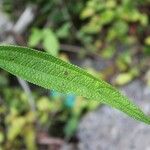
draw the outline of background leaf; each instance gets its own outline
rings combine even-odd
[[[59,44],[58,40],[56,36],[51,29],[47,28],[43,30],[43,38],[44,36],[43,41],[43,46],[48,52],[54,56],[57,56],[59,48]]]

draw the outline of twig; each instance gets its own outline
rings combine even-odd
[[[99,54],[93,51],[90,51],[86,49],[83,47],[73,45],[65,44],[60,44],[61,51],[62,50],[68,52],[76,53],[80,54],[79,53],[85,54],[87,56],[92,57],[96,59],[99,59],[101,57],[98,55]]]
[[[17,22],[14,26],[12,30],[15,32],[13,33],[22,34],[24,32],[34,19],[35,18],[35,14],[33,13],[35,8],[36,8],[36,7],[32,5],[28,5],[30,6],[27,6],[25,10],[20,17]]]
[[[83,52],[85,52],[84,48],[77,46],[65,44],[60,44],[60,48],[65,51],[76,53],[78,53],[82,51]]]
[[[25,10],[18,20],[16,24],[14,25],[13,29],[12,29],[14,33],[21,34],[24,32],[34,19],[35,15],[33,12],[33,11],[35,8],[36,7],[29,5],[31,6],[27,6]],[[27,82],[18,77],[17,78],[17,79],[23,89],[27,95],[28,97],[28,101],[32,111],[34,112],[36,110],[35,105],[35,104],[32,94],[31,90]]]
[[[35,106],[34,100],[29,86],[27,82],[19,78],[17,78],[19,83],[20,84],[22,88],[25,92],[27,94],[29,103],[32,111],[35,112],[36,109]]]
[[[14,34],[19,35],[23,33],[24,33],[24,32],[30,24],[31,24],[35,17],[35,14],[33,13],[35,9],[35,6],[31,5],[27,6],[26,8],[20,17],[15,25],[13,26],[12,31]],[[28,101],[32,111],[35,111],[36,107],[35,109],[35,105],[31,90],[27,82],[18,77],[17,78],[17,79],[19,83],[27,95],[28,97]],[[15,44],[16,42],[16,41],[13,35],[9,35],[5,41],[2,43],[6,43]]]
[[[53,145],[62,146],[64,143],[64,141],[58,138],[46,137],[42,137],[44,138],[39,138],[38,140],[38,144],[45,145]]]

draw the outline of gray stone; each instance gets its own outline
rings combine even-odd
[[[62,147],[61,146],[60,150],[77,150],[76,145],[70,143],[68,144],[69,143],[64,143]]]
[[[111,108],[107,106],[100,106],[96,111],[88,113],[82,120],[79,126],[78,130],[77,135],[79,139],[78,149],[81,150],[149,150],[150,148],[150,126],[147,125],[143,123],[141,123],[130,118],[121,112],[117,110]],[[121,88],[124,94],[134,100],[134,102],[138,104],[143,110],[145,112],[148,114],[150,113],[150,87],[144,85],[140,80],[135,80],[137,81],[134,81],[128,85]]]
[[[1,41],[5,40],[7,36],[6,32],[7,32],[12,29],[13,24],[9,21],[9,19],[7,15],[0,11],[0,41]],[[1,3],[0,6],[1,8]]]

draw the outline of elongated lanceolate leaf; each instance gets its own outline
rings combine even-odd
[[[86,72],[82,69],[74,65],[65,62],[46,53],[37,51],[29,48],[16,46],[0,46],[0,68],[5,70],[30,82],[38,85],[48,89],[54,89],[60,92],[67,93],[74,93],[81,96],[91,99],[99,100],[101,102],[109,105],[115,108],[120,110],[133,118],[146,123],[150,125],[150,118],[144,114],[141,110],[130,101],[117,90],[109,84],[102,80],[96,78]]]

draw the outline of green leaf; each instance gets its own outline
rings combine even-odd
[[[46,53],[33,50],[29,48],[16,46],[10,46],[4,45],[6,46],[0,46],[0,67],[5,70],[30,82],[38,85],[48,89],[52,89],[56,90],[60,92],[69,93],[74,93],[81,96],[85,97],[89,99],[94,99],[98,100],[103,103],[107,104],[115,108],[120,110],[133,118],[146,123],[150,125],[150,118],[143,113],[140,108],[135,105],[124,96],[117,90],[109,84],[102,80],[98,79],[84,71],[84,70],[74,65],[65,62],[61,60]]]
[[[81,19],[84,19],[92,16],[93,15],[95,10],[91,7],[88,7],[84,9],[81,14]]]
[[[59,42],[57,37],[55,33],[49,28],[45,28],[41,30],[41,29],[34,28],[33,27],[32,32],[29,38],[28,45],[28,46],[33,47],[37,46],[41,41],[42,43],[42,44],[45,50],[51,54],[51,55],[56,56],[57,56],[59,49]]]
[[[129,83],[133,78],[132,74],[129,72],[127,73],[122,73],[118,75],[117,76],[115,80],[115,83],[118,85],[123,85]]]
[[[33,47],[37,46],[42,39],[43,37],[42,31],[36,28],[33,28],[31,32],[31,34],[29,38],[28,45],[28,46]]]
[[[64,129],[65,134],[67,138],[70,138],[74,133],[77,128],[79,122],[79,118],[75,116],[72,116],[68,121]]]
[[[108,10],[104,11],[104,12],[100,14],[101,19],[101,23],[102,25],[107,24],[109,24],[114,18],[115,14],[116,13],[111,10]]]
[[[57,37],[64,39],[62,38],[67,38],[69,36],[70,32],[71,23],[64,23],[57,31],[56,33]]]
[[[47,28],[43,30],[43,46],[48,52],[54,56],[57,56],[59,49],[59,42],[55,34],[51,29]]]

